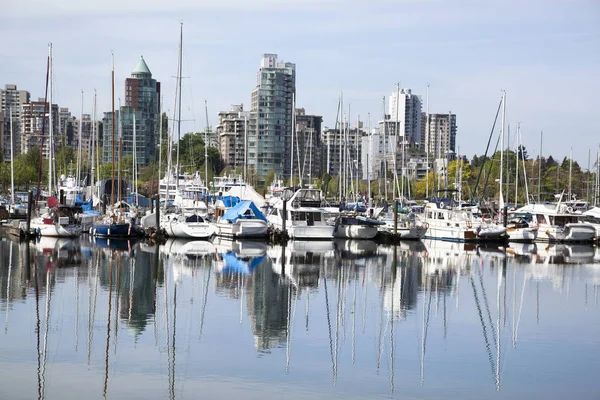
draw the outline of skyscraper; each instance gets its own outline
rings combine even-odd
[[[243,104],[231,106],[231,110],[219,112],[218,116],[219,120],[216,128],[216,132],[219,142],[220,153],[226,166],[236,169],[243,168],[245,161],[245,146],[247,129],[249,113],[243,109]]]
[[[25,90],[18,90],[16,85],[12,84],[7,84],[4,89],[0,89],[0,111],[4,116],[4,120],[3,133],[0,137],[0,151],[3,155],[5,160],[10,159],[10,111],[12,112],[13,128],[13,148],[15,155],[20,153],[21,148],[20,141],[22,105],[30,102],[30,93]]]
[[[248,166],[255,171],[258,182],[263,182],[267,171],[272,170],[287,177],[291,175],[290,163],[292,144],[292,120],[295,91],[295,64],[280,62],[276,54],[264,54],[261,63],[261,67],[257,74],[257,87],[252,91],[251,106],[251,115],[248,133]]]
[[[430,120],[426,132],[425,142],[424,146],[427,146],[427,151],[436,159],[445,158],[450,154],[455,152],[457,127],[456,122],[456,114],[429,114]]]
[[[118,160],[118,144],[119,134],[122,134],[122,156],[133,155],[134,119],[135,118],[136,153],[138,166],[143,167],[156,159],[158,140],[158,131],[160,123],[160,83],[154,79],[146,63],[142,57],[132,72],[130,77],[125,80],[125,105],[118,110],[115,122],[115,160]],[[112,161],[112,112],[107,112],[103,120],[103,159],[106,164]]]
[[[405,146],[420,147],[421,127],[421,113],[422,103],[420,97],[412,93],[411,89],[402,88],[392,93],[389,99],[389,107],[390,121],[394,123],[397,121],[400,125],[398,129],[398,141],[405,137]],[[390,133],[395,135],[396,131]]]

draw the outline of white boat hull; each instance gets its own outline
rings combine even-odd
[[[377,226],[371,225],[340,225],[335,227],[333,233],[333,238],[348,239],[373,239],[377,234],[378,230]]]
[[[288,228],[288,233],[290,238],[298,240],[333,240],[334,228],[335,227],[326,225],[322,225],[318,226],[293,226]]]
[[[538,233],[538,228],[512,228],[508,227],[506,232],[509,237],[509,242],[519,242],[530,243],[536,240]]]
[[[233,238],[259,238],[267,236],[268,226],[265,221],[258,219],[239,219],[234,223],[230,223],[226,221],[217,223],[218,236]]]
[[[536,240],[540,242],[580,242],[593,241],[596,236],[596,229],[591,224],[579,223],[568,223],[564,227],[552,226],[540,226],[539,232]]]
[[[82,231],[81,226],[77,225],[64,225],[50,224],[38,223],[31,221],[31,228],[36,232],[38,236],[47,237],[75,237],[81,235]]]
[[[172,221],[167,221],[164,225],[167,236],[173,238],[196,239],[208,239],[214,235],[216,230],[213,224],[205,222],[194,222]]]

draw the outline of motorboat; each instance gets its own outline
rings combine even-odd
[[[259,238],[267,236],[268,227],[267,220],[263,214],[252,201],[245,200],[238,203],[234,206],[226,210],[216,223],[218,236],[234,238]]]

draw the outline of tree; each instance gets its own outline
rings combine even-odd
[[[273,168],[266,173],[264,180],[265,178],[265,187],[267,187],[271,185],[275,178],[276,172]]]
[[[517,151],[520,158],[522,160],[524,159],[525,161],[529,160],[529,156],[525,146],[521,145],[519,145]]]
[[[58,150],[55,157],[56,166],[58,175],[64,174],[68,174],[69,165],[76,161],[74,151],[71,146],[67,146],[61,145]]]

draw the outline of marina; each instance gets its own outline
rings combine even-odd
[[[593,245],[509,243],[507,247],[428,240],[403,242],[396,246],[379,245],[372,240],[290,241],[284,247],[253,241],[168,239],[162,246],[148,241],[108,239],[87,235],[74,239],[45,237],[19,242],[4,237],[0,242],[0,320],[3,325],[0,344],[0,385],[2,397],[11,399],[106,398],[195,398],[200,391],[207,397],[273,397],[285,393],[286,398],[548,398],[595,398],[600,388],[594,374],[600,339],[600,252]]]

